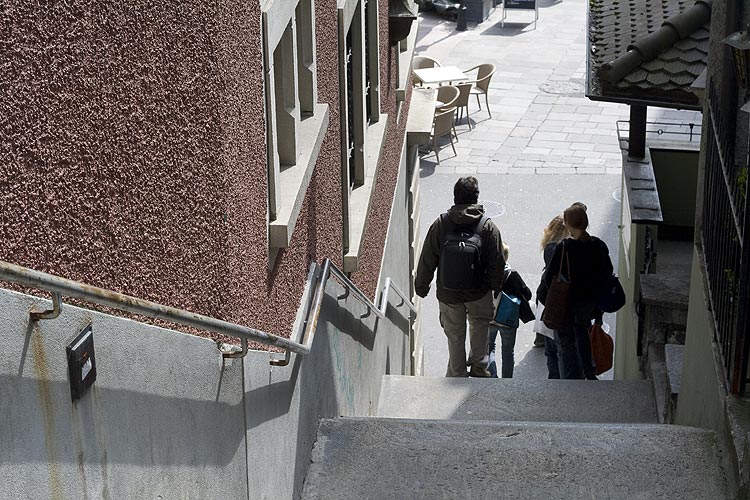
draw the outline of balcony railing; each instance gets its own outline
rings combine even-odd
[[[749,341],[748,336],[748,290],[750,279],[750,236],[747,193],[748,179],[746,158],[738,165],[735,158],[735,137],[734,128],[723,122],[735,109],[723,109],[712,81],[710,86],[705,147],[706,164],[702,221],[700,235],[704,256],[712,318],[729,388],[734,395],[744,393],[747,381]]]

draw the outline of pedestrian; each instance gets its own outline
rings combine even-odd
[[[592,359],[590,341],[588,332],[593,320],[601,324],[602,313],[595,305],[602,278],[611,274],[613,269],[607,246],[603,241],[587,232],[589,222],[585,205],[577,203],[567,208],[563,215],[563,223],[570,236],[557,244],[548,269],[554,272],[545,272],[545,283],[549,288],[556,270],[561,269],[563,274],[571,281],[570,311],[573,322],[568,326],[555,330],[555,338],[560,360],[561,378],[597,380]]]
[[[514,348],[517,334],[518,322],[513,326],[498,324],[491,324],[489,332],[488,345],[489,362],[488,366],[491,376],[497,378],[497,371],[495,359],[496,339],[499,332],[501,340],[501,378],[512,378],[514,369]],[[509,254],[509,246],[503,242],[503,257],[505,262],[504,271],[504,279],[502,287],[502,293],[516,297],[521,301],[519,308],[519,316],[529,316],[534,317],[528,302],[532,297],[532,293],[518,272],[508,264]]]
[[[478,204],[479,186],[476,178],[469,176],[460,178],[454,186],[454,205],[434,221],[428,231],[419,260],[415,280],[415,292],[421,297],[427,297],[436,268],[437,272],[436,294],[439,303],[440,321],[448,341],[449,360],[446,377],[489,376],[487,369],[487,342],[489,325],[494,313],[492,292],[501,290],[505,263],[501,253],[502,242],[499,228],[484,214],[484,208]],[[467,319],[469,324],[470,353],[467,360],[466,351],[466,329]]]
[[[549,379],[560,379],[559,361],[556,344],[554,337],[554,331],[546,327],[541,320],[541,315],[546,294],[545,274],[553,257],[557,244],[565,238],[567,234],[561,214],[553,217],[543,231],[541,242],[541,250],[543,253],[544,267],[539,287],[538,286],[536,295],[537,305],[537,320],[534,326],[537,335],[542,335],[544,340],[544,349]]]

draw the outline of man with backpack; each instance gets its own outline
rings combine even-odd
[[[499,292],[502,286],[505,263],[502,254],[502,242],[499,229],[484,213],[483,207],[478,204],[479,186],[475,176],[461,177],[454,186],[454,205],[434,222],[428,231],[419,260],[415,282],[415,291],[421,298],[427,296],[434,273],[437,268],[437,286],[436,291],[440,312],[440,321],[448,340],[449,359],[446,377],[464,377],[469,376],[486,377],[491,376],[487,369],[488,329],[494,313],[492,291]],[[469,325],[470,351],[467,361],[465,346],[467,318]]]

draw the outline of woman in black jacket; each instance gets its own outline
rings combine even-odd
[[[600,322],[602,314],[596,306],[597,295],[600,291],[603,277],[611,275],[613,269],[607,246],[603,241],[587,232],[588,220],[585,205],[575,204],[565,210],[563,217],[565,226],[572,237],[559,242],[545,275],[545,281],[548,288],[559,269],[571,283],[571,310],[572,324],[565,328],[555,331],[555,337],[561,362],[561,379],[581,379],[596,380],[591,354],[591,348],[588,331],[593,320]]]

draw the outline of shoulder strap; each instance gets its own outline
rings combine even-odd
[[[441,249],[445,241],[448,230],[452,228],[453,224],[449,217],[447,212],[440,214],[439,221],[440,245]]]
[[[476,225],[474,229],[475,234],[479,235],[481,238],[482,231],[484,226],[489,218],[487,215],[483,215],[479,221]]]

